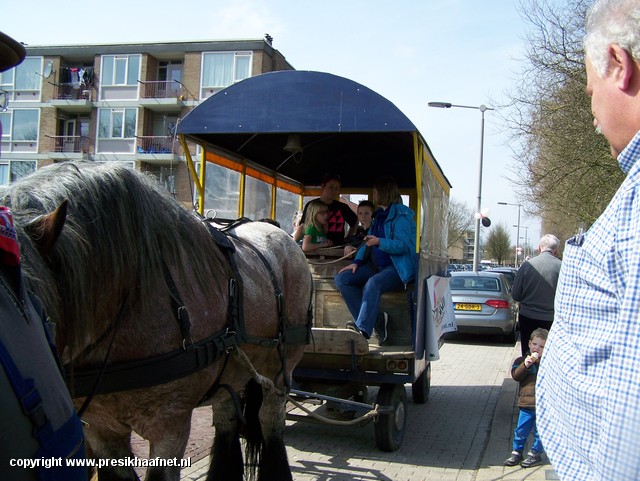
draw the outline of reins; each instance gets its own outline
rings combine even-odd
[[[358,251],[364,246],[366,246],[366,241],[363,241],[356,249],[356,250],[339,258],[325,261],[316,260],[309,258],[307,258],[308,263],[314,265],[328,265],[336,263],[351,257],[352,255],[354,258]],[[343,250],[344,246],[337,246],[321,249],[324,251],[340,248]]]

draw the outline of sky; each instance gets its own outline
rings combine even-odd
[[[524,43],[527,26],[521,18],[518,0],[483,1],[473,0],[273,0],[266,2],[255,0],[193,0],[141,2],[114,0],[64,8],[50,0],[25,1],[20,14],[13,14],[2,28],[3,32],[28,45],[52,45],[236,39],[260,39],[267,33],[273,37],[273,44],[297,70],[323,71],[348,78],[368,87],[390,100],[417,126],[453,187],[451,197],[464,203],[475,212],[477,207],[481,110],[461,108],[440,109],[427,107],[428,102],[441,101],[460,105],[498,107],[507,103],[509,91],[517,88],[519,72],[523,69]],[[497,202],[522,203],[512,182],[517,168],[509,134],[500,118],[506,111],[485,111],[482,188],[482,205],[494,225],[503,223],[515,243],[518,205],[499,206]],[[539,219],[527,216],[521,208],[520,236],[536,248],[541,234]]]

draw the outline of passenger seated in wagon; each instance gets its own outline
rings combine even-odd
[[[366,249],[359,250],[353,263],[343,268],[336,276],[334,280],[354,320],[348,322],[346,327],[360,333],[368,340],[376,327],[379,345],[383,345],[387,338],[388,315],[384,312],[378,313],[380,298],[383,293],[401,289],[414,281],[417,270],[417,262],[415,250],[416,225],[414,219],[414,211],[403,205],[398,187],[394,179],[384,178],[375,183],[373,190],[374,200],[379,207],[375,212],[369,235],[365,236]]]
[[[341,185],[341,179],[339,175],[335,174],[325,174],[322,179],[321,184],[321,193],[319,199],[328,205],[329,215],[327,222],[327,238],[331,240],[334,245],[344,245],[345,241],[345,224],[349,226],[349,230],[347,236],[354,234],[357,226],[357,216],[348,205],[339,200]],[[307,221],[307,211],[309,204],[308,202],[304,207],[300,223],[293,237],[297,243],[304,237],[304,226]]]

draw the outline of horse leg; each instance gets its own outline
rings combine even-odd
[[[242,454],[239,435],[239,423],[235,401],[225,394],[223,400],[214,402],[213,407],[213,422],[215,426],[215,432],[211,454],[211,460],[207,477],[207,481],[243,481],[244,475],[244,470]]]
[[[153,422],[153,430],[144,432],[146,438],[149,439],[149,459],[161,458],[162,459],[177,459],[178,464],[183,457],[189,437],[191,420],[191,412],[188,412],[186,419],[178,421],[172,420],[168,423]],[[147,469],[145,477],[145,481],[179,481],[181,468],[179,466],[152,466]]]
[[[262,406],[259,412],[259,419],[262,432],[263,448],[259,465],[258,481],[293,481],[283,437],[285,425],[285,399],[283,395],[271,389],[263,389],[263,395]]]
[[[131,431],[126,429],[123,425],[121,429],[115,430],[105,428],[96,424],[90,423],[90,427],[85,432],[85,436],[95,459],[126,459],[134,457],[130,445]],[[109,465],[98,469],[98,479],[101,481],[139,481],[139,478],[132,466],[113,466]]]

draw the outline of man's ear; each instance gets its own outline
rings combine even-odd
[[[608,50],[609,67],[608,70],[609,77],[613,79],[620,90],[625,91],[629,88],[632,76],[634,72],[635,64],[631,54],[617,44],[610,44]]]

